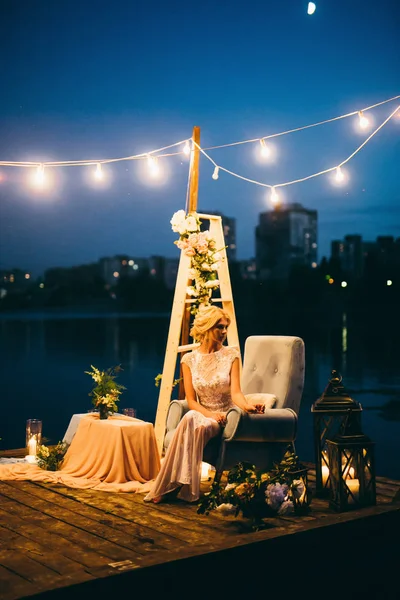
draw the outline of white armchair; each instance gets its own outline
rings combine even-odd
[[[301,338],[293,336],[250,336],[245,343],[242,376],[242,392],[251,399],[253,394],[265,394],[266,399],[276,398],[274,406],[266,409],[264,414],[249,414],[236,407],[231,408],[227,414],[227,423],[220,436],[211,440],[206,446],[204,452],[204,460],[215,466],[218,474],[231,468],[239,462],[249,462],[261,469],[270,469],[274,462],[280,461],[289,444],[293,443],[296,437],[299,408],[304,385],[305,365],[304,343]],[[179,422],[188,409],[186,400],[173,400],[170,405],[167,417],[164,448],[167,448]]]

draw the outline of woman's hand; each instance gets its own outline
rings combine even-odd
[[[223,427],[226,425],[226,415],[225,413],[217,412],[218,413],[213,413],[212,418],[214,418],[222,428]]]
[[[263,404],[247,404],[244,406],[244,410],[248,413],[255,414],[253,413],[259,414],[263,414],[265,410],[265,405]]]

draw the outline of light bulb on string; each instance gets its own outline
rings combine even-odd
[[[215,181],[216,180],[219,178],[219,167],[217,166],[215,166],[214,171],[212,177]]]
[[[158,161],[157,157],[151,156],[149,154],[147,158],[149,170],[152,177],[157,177],[159,174],[159,168]]]
[[[44,165],[40,164],[37,168],[34,180],[35,184],[39,187],[43,187],[45,183],[44,169]]]
[[[261,155],[263,158],[267,158],[270,157],[271,153],[270,149],[266,144],[264,139],[262,137],[260,140],[260,144],[261,148],[260,151]]]
[[[101,180],[104,178],[104,174],[102,170],[102,166],[101,163],[97,163],[96,168],[94,175],[94,176],[97,180]]]
[[[187,157],[190,153],[190,145],[188,139],[185,143],[183,150],[183,152]]]
[[[280,203],[280,199],[275,187],[271,187],[270,200],[273,206],[278,206]]]
[[[359,111],[358,113],[359,121],[359,126],[361,129],[365,129],[368,128],[370,123],[368,118],[364,116],[363,111]]]
[[[338,166],[336,169],[336,171],[335,178],[338,183],[343,182],[345,178],[344,174],[341,168],[341,166]]]

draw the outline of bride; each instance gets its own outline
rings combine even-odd
[[[264,408],[262,404],[249,404],[240,388],[239,353],[238,349],[224,345],[230,320],[228,314],[223,310],[215,306],[205,306],[199,310],[194,320],[190,335],[201,344],[198,348],[184,355],[181,360],[185,392],[189,410],[181,420],[170,443],[160,471],[150,491],[144,500],[156,503],[175,497],[190,502],[198,501],[200,494],[201,464],[204,447],[211,438],[217,436],[226,423],[226,413],[234,404],[249,413],[263,412]]]

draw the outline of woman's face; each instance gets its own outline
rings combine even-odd
[[[227,329],[229,325],[229,321],[225,318],[221,318],[210,330],[212,340],[218,342],[222,344],[225,340],[227,335]]]

